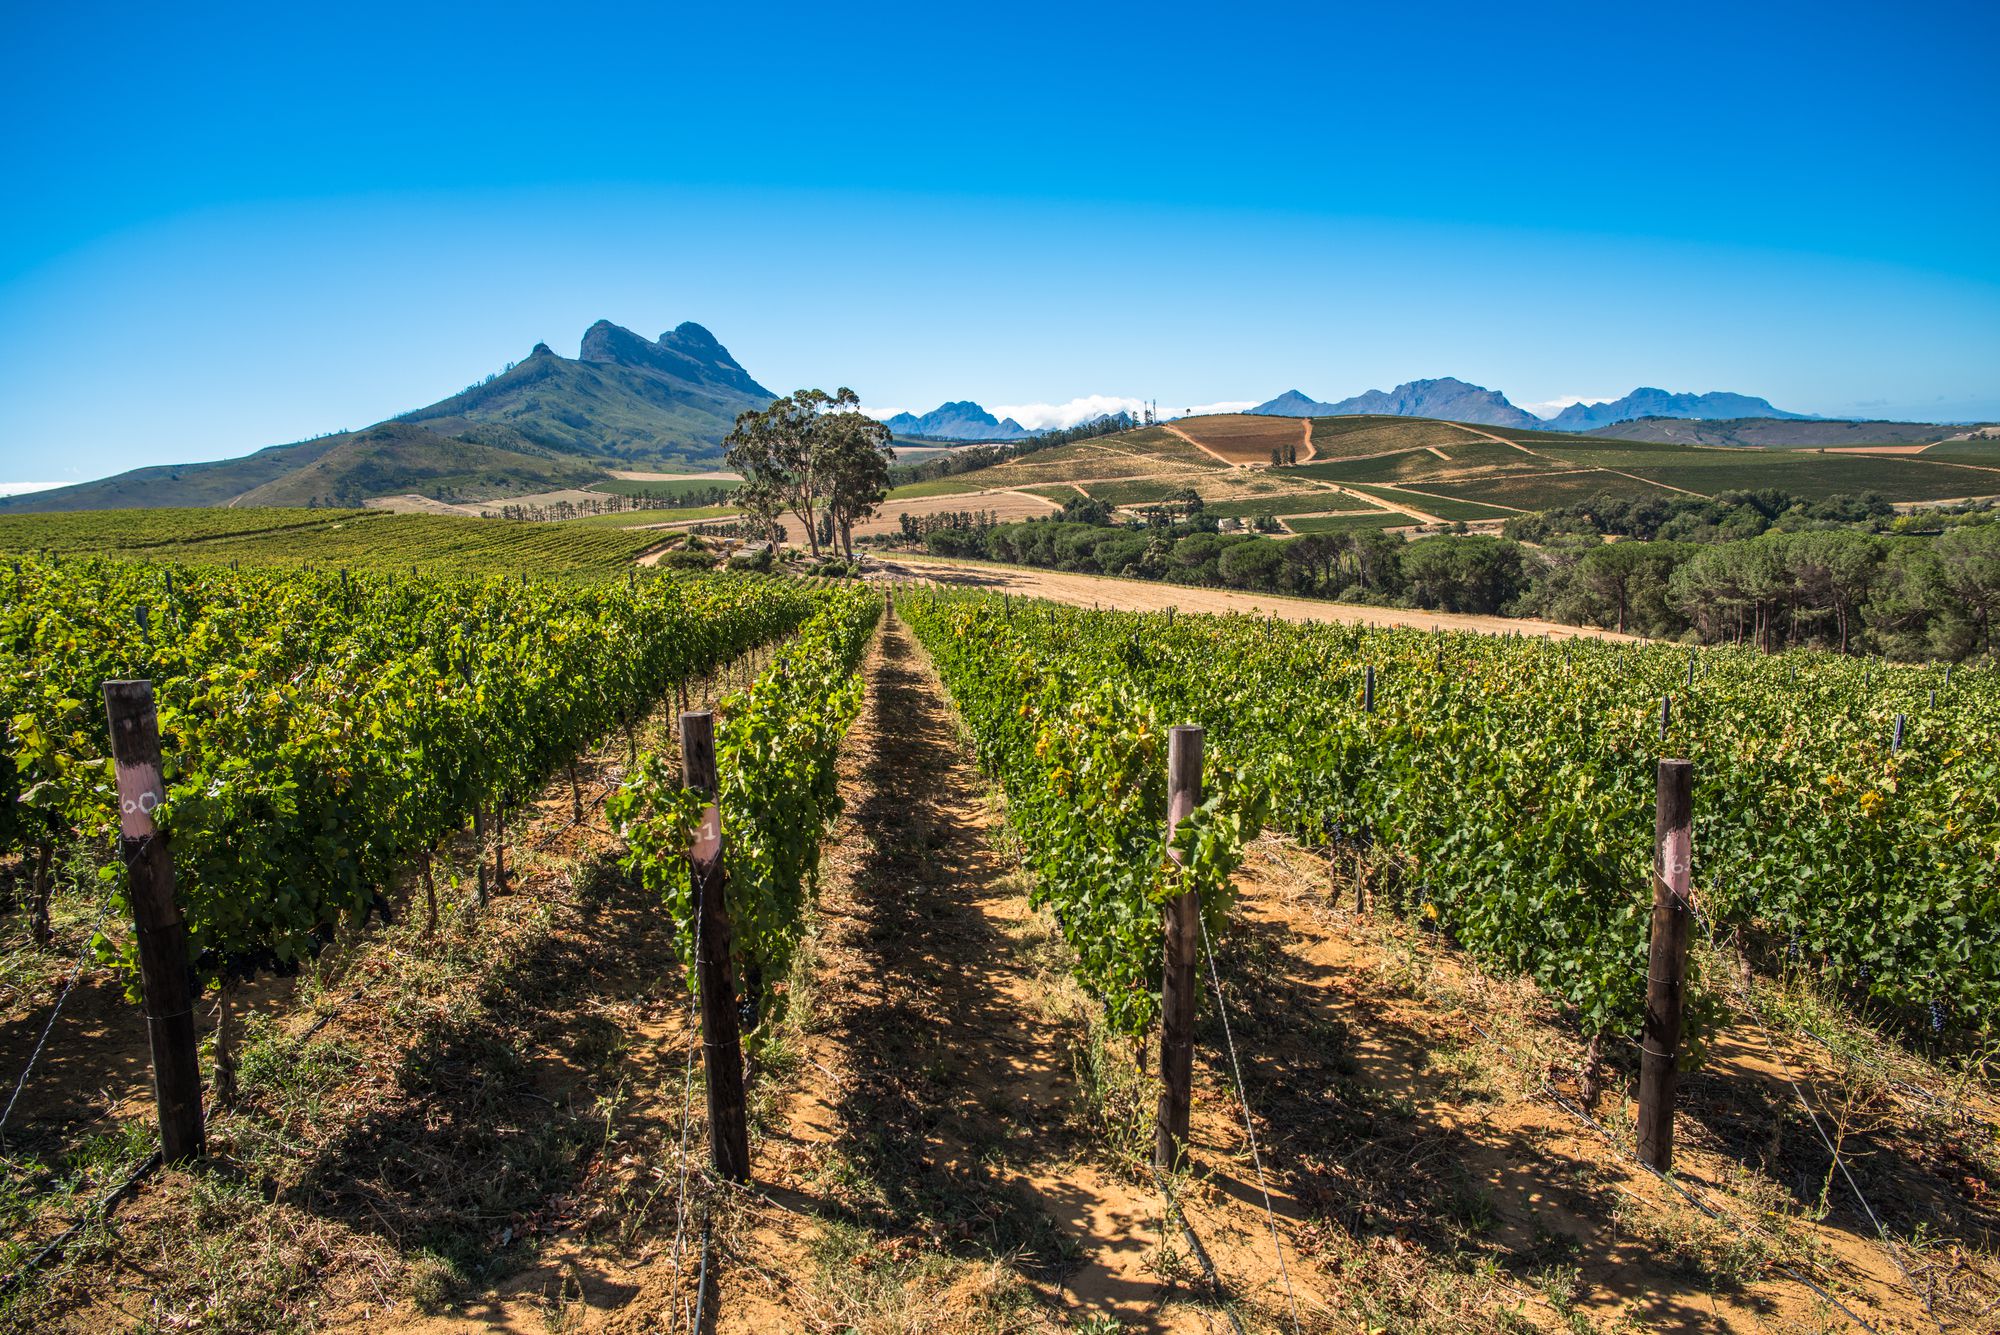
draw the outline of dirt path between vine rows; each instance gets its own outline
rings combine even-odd
[[[1338,1301],[1344,1312],[1451,1318],[1437,1329],[1498,1329],[1501,1310],[1530,1325],[1573,1312],[1602,1330],[1821,1331],[1849,1324],[1781,1265],[1808,1270],[1879,1332],[1936,1329],[1866,1224],[1836,1196],[1832,1218],[1813,1218],[1813,1192],[1827,1168],[1816,1162],[1804,1188],[1769,1173],[1758,1153],[1780,1138],[1759,1119],[1785,1111],[1789,1073],[1825,1069],[1794,1041],[1768,1048],[1739,1021],[1718,1032],[1708,1062],[1679,1098],[1675,1177],[1725,1216],[1709,1219],[1641,1168],[1628,1153],[1635,1108],[1623,1076],[1614,1076],[1594,1112],[1615,1143],[1556,1102],[1576,1103],[1581,1047],[1558,1008],[1526,981],[1488,977],[1438,939],[1377,911],[1356,915],[1346,867],[1330,888],[1325,860],[1269,834],[1254,843],[1236,880],[1238,902],[1219,962],[1244,1080],[1273,1176],[1307,1209],[1285,1222],[1316,1273],[1332,1270],[1351,1285]],[[1872,1194],[1940,1222],[1954,1211],[1937,1207],[1940,1184],[1891,1161],[1889,1143],[1864,1143],[1857,1132],[1847,1152],[1870,1166]],[[1219,1042],[1211,995],[1203,996],[1203,1036]],[[1794,1142],[1785,1152],[1804,1162],[1813,1146]],[[1485,1283],[1446,1282],[1485,1270]],[[1974,1239],[1962,1223],[1944,1235]]]
[[[1164,1225],[1162,1196],[1142,1169],[1105,1164],[1101,1133],[1089,1124],[1064,1030],[1046,1009],[1045,927],[1026,903],[1026,882],[1004,853],[985,784],[962,747],[950,705],[907,629],[890,618],[869,657],[869,702],[850,735],[843,783],[851,809],[823,891],[809,1031],[800,1051],[798,1083],[779,1099],[753,1152],[758,1195],[719,1267],[721,1331],[979,1328],[1006,1313],[1034,1328],[1071,1329],[1092,1318],[1134,1332],[1221,1330],[1222,1323],[1175,1230]],[[1209,1245],[1218,1265],[1257,1284],[1269,1268],[1269,1240],[1247,1230],[1256,1217],[1237,1203],[1208,1211]],[[1196,1141],[1230,1139],[1228,1115],[1206,1107],[1197,1116]],[[1241,1235],[1267,1259],[1236,1264]]]

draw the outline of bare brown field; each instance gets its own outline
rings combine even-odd
[[[1559,639],[1578,637],[1639,643],[1640,637],[1531,619],[1467,615],[1360,605],[1057,571],[899,554],[879,556],[878,576],[919,578],[947,586],[985,589],[1077,605],[1136,611],[1162,611],[1172,607],[1180,612],[1272,616],[1291,621],[1314,621],[1509,635],[1515,633]]]
[[[886,502],[876,516],[854,528],[854,537],[885,535],[900,532],[900,515],[923,516],[964,512],[987,512],[1002,521],[1049,517],[1060,512],[1061,504],[1042,495],[1009,489],[959,493]],[[794,516],[783,519],[786,543],[803,546],[805,540],[803,527]]]
[[[1306,435],[1300,419],[1243,414],[1230,414],[1177,419],[1172,426],[1235,465],[1269,465],[1273,448],[1298,447],[1301,455],[1305,453]]]

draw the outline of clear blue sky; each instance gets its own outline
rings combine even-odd
[[[566,355],[600,315],[653,335],[686,318],[706,324],[772,388],[851,383],[871,405],[925,409],[948,397],[1022,406],[1099,395],[1157,397],[1163,408],[1264,398],[1293,387],[1327,398],[1423,376],[1456,374],[1532,404],[1653,386],[1763,393],[1785,408],[1831,414],[2000,418],[2000,6],[1990,3],[1502,6],[901,7],[702,5],[30,6],[13,11],[0,67],[0,481],[76,480],[143,463],[213,458],[370,421],[437,399],[547,341]]]

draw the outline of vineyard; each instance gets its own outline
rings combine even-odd
[[[1572,641],[1566,644],[1256,620],[1106,612],[950,594],[920,602],[910,614],[1011,798],[1023,806],[1044,894],[1080,911],[1148,925],[1089,979],[1122,1014],[1129,986],[1158,937],[1144,906],[1158,901],[1162,720],[1199,724],[1234,777],[1209,804],[1229,837],[1268,802],[1272,821],[1305,842],[1374,865],[1399,910],[1418,913],[1501,968],[1528,974],[1576,1008],[1583,1031],[1634,1033],[1644,993],[1653,771],[1665,755],[1694,762],[1698,906],[1704,924],[1792,960],[1812,960],[1836,987],[1931,1029],[1988,1037],[2000,1008],[2000,813],[1989,798],[2000,779],[2000,687],[1990,671],[1880,669],[1860,663]],[[1216,913],[1228,873],[1227,840],[1205,840],[1203,896]],[[1078,921],[1086,957],[1111,926],[1089,915]],[[1098,813],[1098,804],[1130,792],[1136,808]]]
[[[19,904],[6,972],[13,1095],[0,1115],[0,1328],[417,1329],[439,1314],[644,1329],[1592,1329],[1683,1321],[1699,1293],[1726,1328],[1764,1329],[1760,1313],[1871,1330],[1973,1327],[2000,1293],[1990,1255],[2000,1177],[1981,1062],[2000,1036],[2000,754],[1991,668],[1892,668],[1862,660],[1087,609],[985,594],[730,575],[578,574],[455,573],[458,558],[230,561],[233,544],[278,545],[392,522],[351,513],[296,526],[234,511],[199,533],[162,511],[107,560],[87,520],[52,517],[13,563],[0,625],[2,844]],[[1923,1116],[1856,1119],[1791,1079],[1814,1135],[1769,1102],[1744,1115],[1746,1025],[1765,1026],[1772,1062],[1918,1093]],[[58,1024],[72,993],[126,1043],[154,1077],[110,1112],[61,1112],[82,1029]],[[1489,1067],[1409,1094],[1359,1093],[1364,1051],[1390,1043],[1413,1070],[1466,1060],[1441,1025],[1464,1016]],[[1660,1029],[1661,894],[1691,913],[1695,941]],[[1519,1090],[1522,1156],[1464,1136],[1499,1089]],[[140,1254],[195,1257],[186,1281],[166,1265],[139,1314],[111,1278]],[[1837,1063],[1801,1056],[1773,1011],[1797,996]],[[1672,1169],[1647,1149],[1650,1087],[1685,1144]],[[1688,816],[1669,817],[1663,761],[1689,762]],[[1674,820],[1694,849],[1670,874],[1655,859]],[[1532,1201],[1567,1192],[1559,1246]],[[1660,1043],[1685,1076],[1648,1087]],[[1623,1089],[1639,1079],[1638,1159]],[[1666,1200],[1595,1216],[1615,1194]]]
[[[249,508],[92,511],[0,517],[0,554],[102,554],[149,562],[339,570],[399,571],[404,574],[476,576],[624,571],[634,556],[658,543],[659,533],[573,523],[548,524],[358,510]]]

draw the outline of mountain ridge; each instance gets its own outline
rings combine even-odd
[[[537,341],[527,358],[453,395],[362,429],[269,447],[235,458],[192,464],[153,465],[92,481],[0,499],[0,512],[237,504],[358,504],[369,497],[411,491],[477,489],[505,495],[574,486],[636,463],[697,467],[720,463],[721,443],[740,412],[763,408],[777,396],[756,381],[707,328],[686,321],[652,341],[603,319],[586,329],[574,360]]]
[[[1778,409],[1768,399],[1726,391],[1674,392],[1643,386],[1613,401],[1571,404],[1548,420],[1513,405],[1502,393],[1450,377],[1401,383],[1390,391],[1371,390],[1336,403],[1317,402],[1295,388],[1246,411],[1252,414],[1286,416],[1382,415],[1438,418],[1493,426],[1583,432],[1644,418],[1669,418],[1691,420],[1737,420],[1742,419],[1813,420],[1811,416]]]
[[[1724,391],[1695,392],[1673,392],[1643,386],[1616,400],[1591,404],[1580,403],[1569,405],[1547,422],[1550,430],[1585,431],[1643,418],[1672,418],[1688,420],[1773,419],[1807,419],[1810,415],[1779,410],[1765,398]]]
[[[1529,430],[1542,426],[1542,420],[1512,404],[1502,393],[1450,377],[1403,382],[1390,391],[1371,390],[1333,404],[1311,400],[1296,389],[1247,411],[1251,414],[1283,416],[1330,416],[1375,415],[1426,417]]]
[[[997,419],[975,401],[948,401],[933,411],[920,415],[902,411],[884,420],[895,434],[947,440],[996,441],[1025,439],[1032,434],[1012,418]]]

